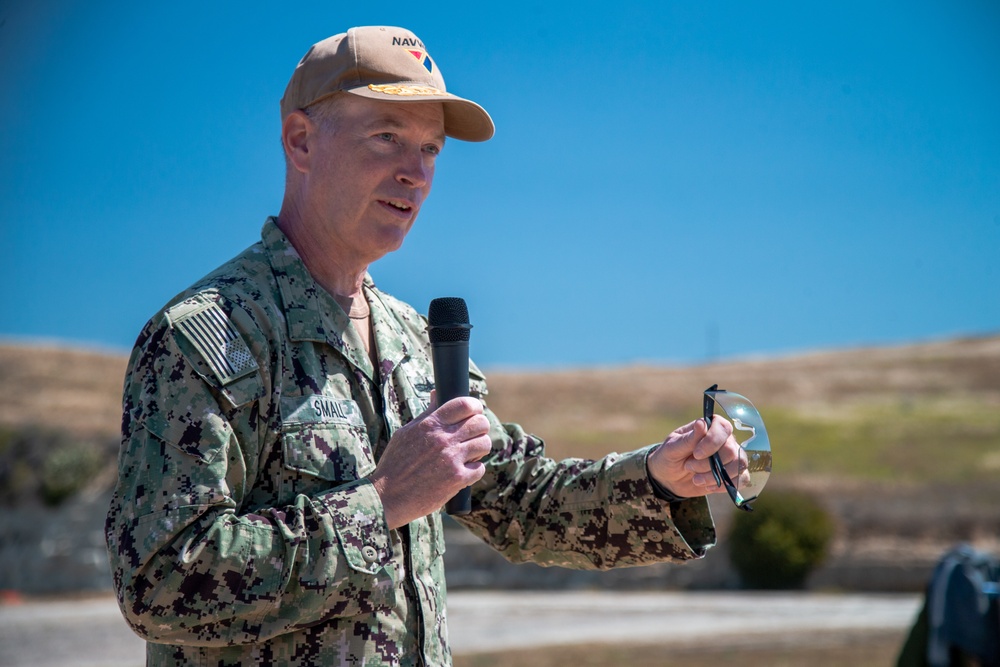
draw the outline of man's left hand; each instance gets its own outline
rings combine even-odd
[[[743,451],[734,438],[732,424],[724,418],[715,416],[710,427],[703,418],[682,426],[671,433],[657,449],[650,453],[647,462],[649,473],[661,485],[676,495],[682,497],[694,497],[725,491],[724,487],[717,484],[711,469],[710,457],[718,451],[721,461],[734,480],[747,469],[745,463],[741,463]]]

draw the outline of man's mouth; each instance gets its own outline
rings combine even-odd
[[[405,202],[397,200],[382,200],[382,203],[390,207],[398,210],[404,212],[408,212],[412,209],[411,205]]]

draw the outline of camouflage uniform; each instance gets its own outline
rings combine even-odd
[[[120,608],[134,630],[148,640],[148,665],[450,665],[446,622],[442,522],[437,512],[398,530],[388,530],[378,494],[367,479],[393,433],[426,409],[433,380],[424,320],[411,308],[365,282],[380,363],[377,374],[347,316],[312,277],[273,219],[266,221],[260,241],[180,295],[144,327],[133,352],[125,385],[119,477],[105,529]],[[501,424],[488,409],[493,445],[484,478],[473,489],[473,512],[460,522],[511,560],[579,568],[607,568],[700,557],[715,539],[711,516],[703,498],[671,504],[654,497],[644,462],[650,448],[597,461],[545,459],[542,442],[515,425]],[[485,380],[473,365],[470,382],[474,396],[486,396]]]

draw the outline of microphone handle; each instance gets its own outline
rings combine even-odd
[[[468,515],[471,511],[471,487],[467,486],[459,490],[446,504],[446,511],[449,515],[456,516]]]
[[[458,397],[469,396],[469,341],[456,341],[454,342],[440,342],[432,344],[435,385],[439,405]],[[451,515],[463,515],[471,512],[471,488],[466,486],[446,503],[446,512]]]

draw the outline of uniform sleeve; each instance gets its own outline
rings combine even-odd
[[[119,477],[105,527],[115,588],[125,618],[138,634],[153,642],[207,646],[219,646],[261,641],[332,617],[364,613],[395,602],[390,545],[379,495],[367,480],[356,480],[312,497],[299,495],[283,507],[255,507],[249,495],[261,472],[276,435],[269,423],[277,413],[271,401],[266,347],[251,337],[248,348],[260,363],[256,370],[223,385],[164,317],[147,325],[132,355],[124,391],[123,439],[119,459]]]
[[[655,496],[647,472],[646,459],[652,447],[621,455],[612,453],[600,460],[568,459],[559,462],[545,457],[543,442],[516,425],[502,424],[488,411],[492,426],[493,450],[486,460],[487,473],[473,489],[473,510],[468,516],[455,518],[513,562],[532,562],[545,566],[560,566],[581,569],[604,569],[701,558],[715,542],[716,534],[707,501],[702,497],[670,503]]]

